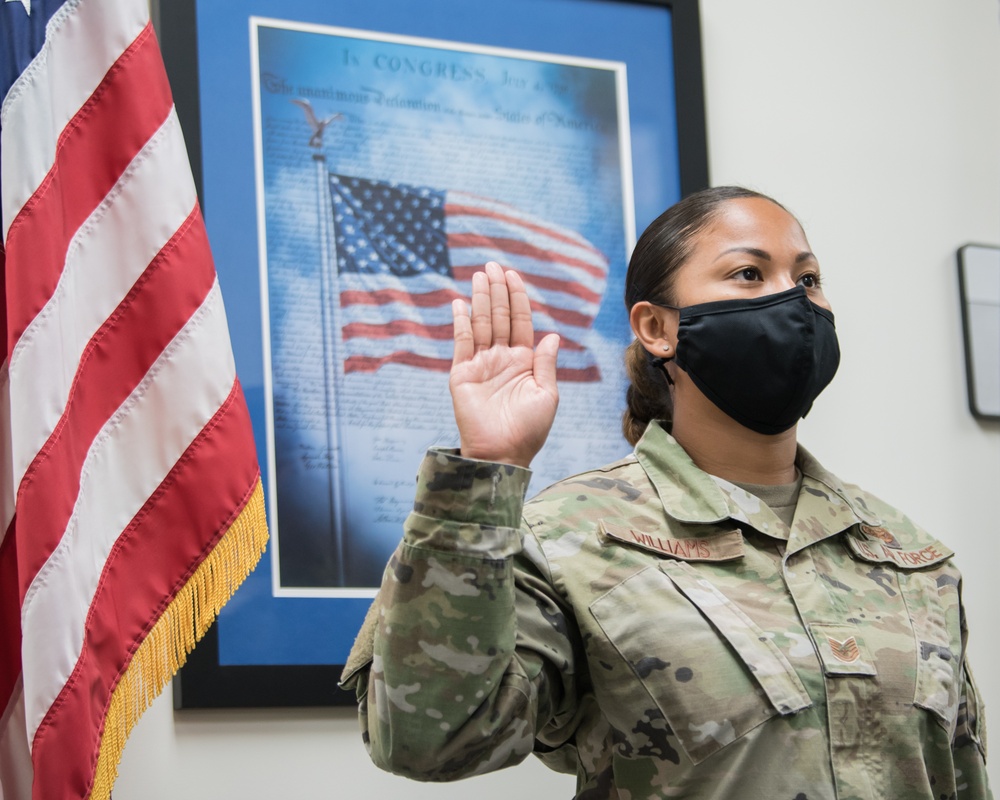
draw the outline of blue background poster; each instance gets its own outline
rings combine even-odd
[[[252,29],[258,152],[258,210],[266,320],[272,556],[276,594],[350,596],[374,591],[411,505],[413,467],[429,445],[455,445],[446,379],[451,357],[451,299],[471,296],[471,274],[489,259],[520,271],[532,300],[536,328],[561,334],[561,412],[547,446],[534,464],[536,488],[571,473],[586,458],[609,462],[623,454],[616,410],[601,399],[622,394],[622,352],[630,333],[615,301],[609,313],[605,301],[621,294],[621,271],[608,266],[624,263],[633,230],[624,65],[446,43],[255,18]]]
[[[362,270],[343,261],[345,248],[355,246],[334,203],[363,204],[356,191],[412,189],[439,192],[441,208],[463,207],[468,197],[500,205],[508,217],[570,237],[604,257],[604,272],[580,283],[592,292],[581,350],[567,353],[566,369],[596,367],[600,378],[561,383],[563,401],[552,441],[537,465],[534,489],[573,471],[616,457],[628,449],[617,431],[624,396],[619,360],[629,336],[620,296],[633,233],[679,197],[669,16],[664,9],[613,3],[534,0],[522,9],[441,2],[433,15],[397,2],[332,13],[327,3],[211,3],[198,6],[205,212],[231,320],[238,366],[250,401],[278,541],[219,619],[219,664],[342,664],[371,596],[371,573],[395,545],[419,455],[427,445],[455,443],[444,372],[392,362],[367,371],[345,368],[355,358],[373,359],[364,336],[353,342],[329,332],[380,321],[343,317],[342,293]],[[337,551],[328,536],[339,525],[374,543],[370,557],[353,550],[357,575],[339,575],[315,555]],[[306,100],[317,119],[330,119],[319,147],[311,146]],[[282,566],[281,551],[302,548],[313,571]],[[661,46],[637,53],[628,42],[649,38],[653,28]],[[337,474],[330,436],[344,455]],[[326,422],[333,407],[339,420],[332,435]],[[283,20],[250,20],[250,14],[277,15]]]

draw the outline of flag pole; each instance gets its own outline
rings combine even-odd
[[[336,382],[340,369],[339,348],[337,344],[340,332],[338,308],[339,301],[335,271],[335,238],[332,231],[332,205],[330,201],[329,178],[325,155],[320,141],[312,155],[316,170],[321,262],[321,312],[323,347],[323,362],[328,462],[328,493],[331,512],[331,532],[335,561],[335,583],[342,587],[346,585],[346,557],[343,495],[341,475],[342,459],[339,424],[340,420]]]

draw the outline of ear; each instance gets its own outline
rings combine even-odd
[[[679,312],[675,310],[656,306],[644,300],[633,305],[629,315],[632,331],[648,352],[657,357],[672,357],[675,353]]]

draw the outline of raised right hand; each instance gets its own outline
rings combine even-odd
[[[505,270],[494,262],[488,262],[484,272],[476,272],[472,282],[471,317],[464,301],[457,300],[452,303],[454,326],[454,356],[449,382],[463,456],[527,467],[544,443],[554,419],[558,402],[556,367],[559,339],[558,334],[547,334],[535,348],[529,301],[521,277],[511,270]]]

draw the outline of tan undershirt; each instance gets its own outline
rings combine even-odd
[[[797,471],[797,478],[793,483],[774,485],[765,485],[746,483],[733,481],[733,483],[759,499],[773,511],[777,517],[790,527],[793,519],[802,482],[802,473]]]

